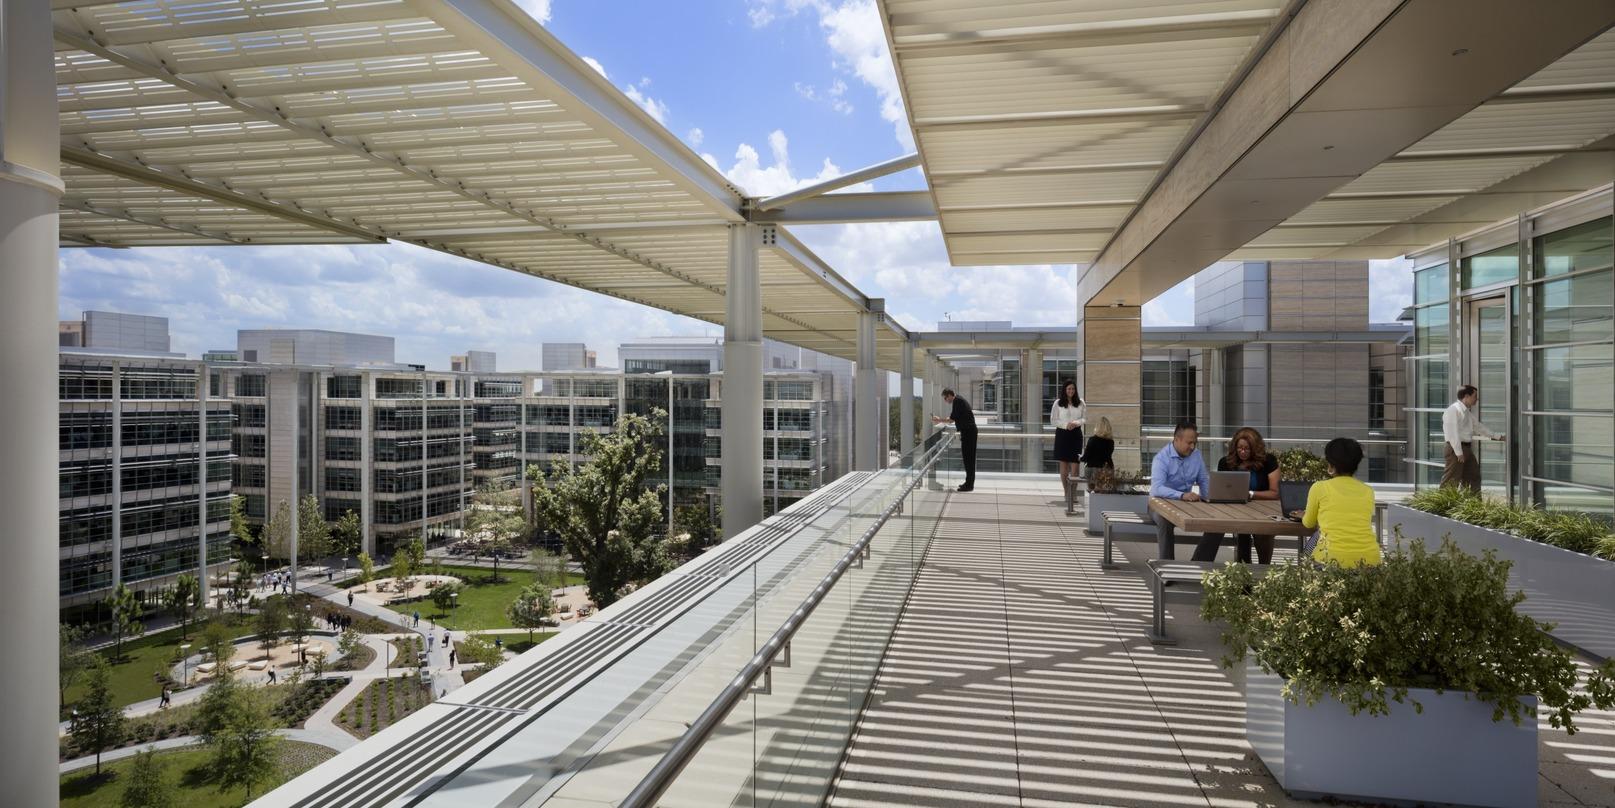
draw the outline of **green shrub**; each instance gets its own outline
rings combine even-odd
[[[1576,552],[1615,559],[1615,540],[1609,523],[1600,517],[1580,512],[1548,511],[1529,505],[1512,505],[1503,500],[1485,497],[1457,488],[1438,488],[1418,491],[1406,503],[1415,509],[1485,528],[1548,544]]]
[[[1314,482],[1328,479],[1328,464],[1323,458],[1303,448],[1297,447],[1278,453],[1281,480],[1290,481]]]
[[[1535,721],[1535,713],[1518,699],[1533,694],[1546,709],[1551,725],[1575,732],[1573,716],[1582,709],[1615,707],[1615,659],[1589,675],[1585,692],[1575,693],[1579,675],[1572,656],[1547,635],[1548,626],[1514,610],[1525,595],[1507,593],[1507,564],[1488,553],[1481,558],[1466,555],[1445,539],[1439,552],[1427,552],[1422,541],[1414,541],[1408,551],[1389,553],[1379,566],[1349,569],[1334,565],[1275,565],[1263,578],[1255,579],[1247,565],[1231,564],[1206,575],[1203,617],[1226,622],[1227,667],[1252,653],[1262,670],[1285,677],[1284,696],[1292,702],[1312,704],[1324,698],[1338,699],[1354,713],[1386,714],[1391,701],[1411,703],[1417,712],[1423,707],[1408,695],[1409,687],[1470,692],[1493,707],[1493,720]]]

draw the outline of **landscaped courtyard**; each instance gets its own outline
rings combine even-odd
[[[514,627],[506,615],[506,609],[526,587],[534,582],[534,574],[527,569],[501,570],[498,583],[492,582],[492,569],[466,566],[445,566],[431,569],[430,574],[451,575],[461,580],[457,605],[449,610],[441,609],[431,600],[429,591],[420,583],[410,591],[411,596],[420,595],[421,599],[386,603],[387,608],[405,615],[419,613],[422,619],[456,630],[482,630]],[[568,572],[565,583],[570,586],[582,583],[581,575]]]
[[[186,653],[194,655],[199,652],[199,635],[204,624],[198,623],[188,630],[188,639],[182,639],[181,630],[176,628],[124,641],[120,657],[112,645],[96,652],[109,663],[111,688],[115,706],[123,706],[159,697],[163,688],[157,674],[168,672],[172,666],[178,664],[179,645],[188,642],[192,646]],[[230,627],[235,638],[251,636],[254,630],[248,619],[225,613],[217,619]],[[64,713],[85,693],[85,684],[80,682],[66,690],[63,708]]]
[[[156,758],[163,762],[168,780],[174,787],[175,803],[186,808],[238,808],[248,803],[244,788],[219,789],[210,766],[211,752],[195,747],[159,751]],[[98,777],[92,767],[62,775],[60,806],[64,808],[101,808],[118,804],[134,758],[126,758],[104,764]],[[335,751],[319,745],[283,740],[280,750],[277,776],[254,790],[254,797],[260,796],[278,785],[334,756]]]

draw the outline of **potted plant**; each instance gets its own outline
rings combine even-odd
[[[1147,483],[1140,475],[1124,470],[1102,468],[1096,470],[1091,482],[1086,504],[1087,530],[1091,535],[1100,535],[1103,530],[1102,514],[1108,511],[1112,512],[1119,511],[1147,515],[1148,508]],[[1119,524],[1112,528],[1115,535],[1155,535],[1154,525]]]
[[[1278,453],[1281,481],[1314,482],[1328,479],[1328,464],[1324,459],[1304,448],[1296,447]]]
[[[1570,654],[1541,632],[1542,624],[1514,609],[1524,596],[1507,590],[1508,563],[1491,556],[1468,556],[1449,542],[1432,554],[1417,540],[1407,551],[1389,552],[1381,565],[1354,569],[1308,564],[1274,566],[1258,580],[1247,565],[1232,564],[1207,574],[1203,617],[1225,622],[1226,666],[1245,664],[1248,741],[1284,789],[1297,796],[1492,806],[1531,806],[1537,801],[1537,708],[1543,706],[1550,724],[1575,733],[1574,714],[1592,705],[1603,709],[1615,703],[1615,661],[1581,681]]]
[[[1447,535],[1462,551],[1476,555],[1489,551],[1510,562],[1509,589],[1528,595],[1520,609],[1533,618],[1555,624],[1550,631],[1556,638],[1599,657],[1615,658],[1615,560],[1615,539],[1608,521],[1585,513],[1550,511],[1528,505],[1515,505],[1452,487],[1418,491],[1405,505],[1390,505],[1384,521],[1407,536],[1429,539]]]

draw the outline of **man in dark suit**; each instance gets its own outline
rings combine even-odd
[[[976,456],[978,432],[973,412],[968,402],[950,389],[943,389],[942,398],[951,405],[951,412],[948,417],[932,416],[933,424],[954,424],[960,436],[960,451],[965,474],[965,481],[957,490],[961,492],[970,492],[974,487],[976,468]]]

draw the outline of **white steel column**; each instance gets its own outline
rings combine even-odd
[[[928,440],[935,434],[936,428],[930,416],[937,413],[940,388],[935,356],[928,351],[924,354],[922,370],[923,374],[921,407],[922,415],[921,424],[923,432],[923,440]]]
[[[0,783],[4,783],[6,805],[51,806],[58,803],[57,700],[45,694],[57,692],[55,641],[59,543],[58,357],[56,336],[58,260],[59,137],[51,23],[47,7],[36,0],[0,0],[0,335],[0,448],[5,470],[0,473],[0,513],[5,514],[6,530],[0,536],[4,557],[0,573],[0,646],[13,650],[4,688],[0,688],[0,715],[6,716],[7,752],[0,756]]]
[[[122,483],[121,479],[122,443],[122,400],[121,391],[122,363],[114,359],[111,370],[111,452],[110,463],[111,485],[111,587],[115,590],[122,580],[121,548]]]
[[[1043,359],[1041,350],[1029,348],[1022,357],[1022,432],[1029,436],[1040,436],[1047,413],[1042,410],[1041,388]],[[1042,438],[1023,437],[1021,451],[1024,472],[1039,473],[1042,469]],[[980,402],[971,401],[972,406],[979,406]]]
[[[904,456],[913,448],[915,441],[913,387],[914,373],[913,358],[914,348],[911,342],[903,346],[899,388],[900,396],[898,408],[899,412],[899,450]]]
[[[870,299],[868,311],[858,313],[858,327],[856,344],[857,356],[854,384],[854,469],[870,471],[881,467],[879,439],[881,431],[879,422],[876,362],[876,325],[883,308],[883,300]]]
[[[374,518],[374,460],[373,453],[374,431],[373,398],[374,376],[367,372],[361,374],[361,405],[360,444],[361,484],[360,517],[362,526],[361,537],[361,551],[374,559],[376,554],[373,524]]]
[[[199,603],[205,608],[209,600],[210,577],[207,540],[209,523],[207,506],[209,489],[208,470],[208,407],[211,370],[205,363],[200,367],[197,399],[199,407],[199,456],[198,460],[199,478],[198,512],[199,528],[198,566],[199,570]]]
[[[763,369],[764,361],[759,249],[765,240],[772,242],[775,230],[755,225],[730,225],[730,231],[721,404],[722,428],[722,526],[725,539],[734,537],[763,519]]]

